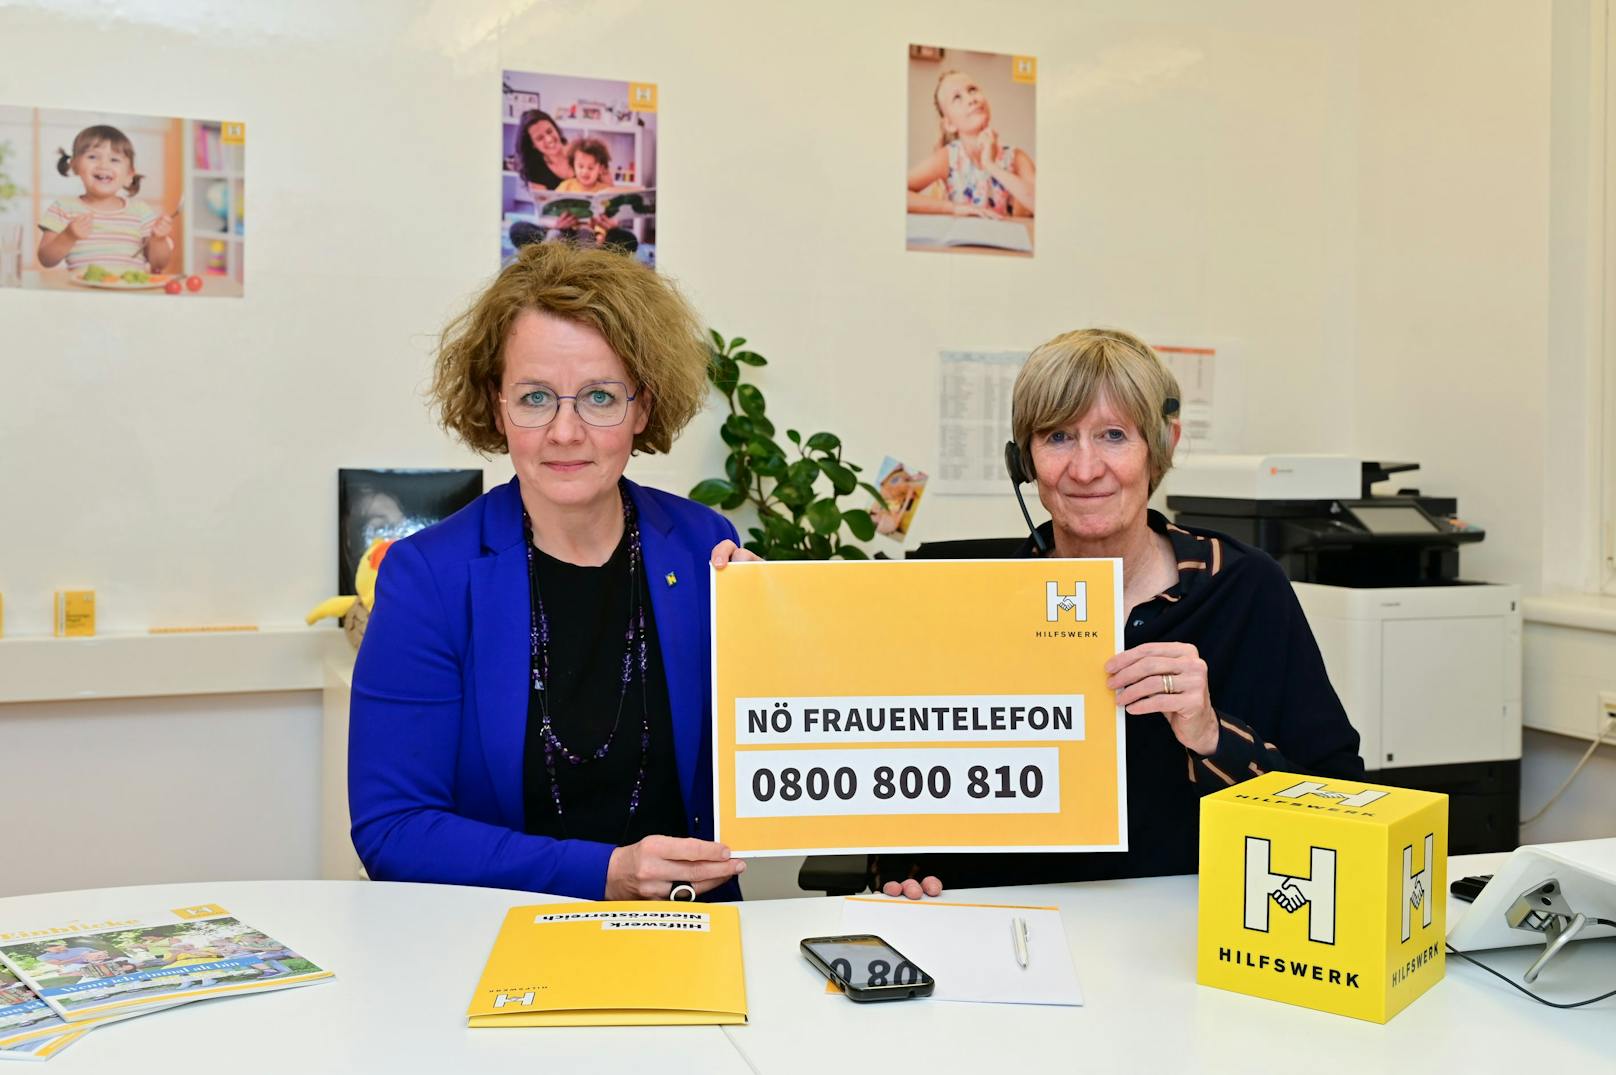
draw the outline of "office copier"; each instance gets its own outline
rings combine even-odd
[[[1425,496],[1410,488],[1393,495],[1371,495],[1370,487],[1418,464],[1370,462],[1338,455],[1181,455],[1164,482],[1167,508],[1180,524],[1219,531],[1271,554],[1288,574],[1322,652],[1332,682],[1360,738],[1370,781],[1447,793],[1450,798],[1450,854],[1514,849],[1518,841],[1521,740],[1521,623],[1519,587],[1463,580],[1458,560],[1463,546],[1483,540],[1484,532],[1460,519],[1455,498]]]

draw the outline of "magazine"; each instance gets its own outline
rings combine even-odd
[[[9,1060],[46,1060],[89,1033],[90,1028],[81,1026],[64,1026],[55,1031],[51,1036],[35,1037],[13,1047],[0,1048],[0,1061]]]
[[[68,1024],[28,986],[20,981],[8,968],[0,965],[0,1059],[45,1059],[89,1031],[87,1026]]]
[[[334,976],[267,935],[239,921],[217,904],[202,905],[90,923],[76,922],[0,932],[0,960],[67,1022],[75,1023],[117,1014],[134,1014],[195,1000],[306,985]]]
[[[632,190],[617,188],[593,193],[585,192],[531,191],[536,217],[542,222],[554,221],[566,214],[581,222],[599,217],[620,221],[655,215],[655,189]]]

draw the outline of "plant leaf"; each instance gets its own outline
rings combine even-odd
[[[832,452],[839,448],[841,443],[840,439],[833,434],[826,432],[816,432],[807,439],[807,447],[813,450],[828,451]]]
[[[753,423],[754,435],[748,440],[747,449],[753,456],[777,455],[783,457],[785,456],[785,451],[769,437],[761,435]]]
[[[869,558],[865,551],[857,546],[845,544],[838,550],[838,555],[845,560],[868,560]]]
[[[823,534],[833,533],[841,528],[843,515],[832,498],[825,498],[812,503],[808,508],[806,514],[809,525],[816,531]]]
[[[737,337],[730,340],[729,345],[727,349],[727,353],[731,353],[736,349],[741,347],[748,341],[743,337]]]
[[[733,359],[720,355],[715,360],[711,379],[715,387],[721,392],[727,396],[734,392],[739,382],[739,367]]]
[[[878,504],[885,504],[885,497],[879,489],[867,482],[859,481],[858,485],[872,494]]]
[[[833,550],[830,538],[822,534],[810,534],[808,543],[810,551],[816,559],[825,560],[831,557]]]
[[[811,488],[820,474],[819,464],[811,458],[801,458],[790,465],[787,472],[790,482]]]
[[[733,495],[724,499],[718,506],[721,510],[728,511],[732,511],[742,506],[748,499],[748,494],[744,488],[738,488]]]
[[[761,413],[753,417],[754,427],[756,430],[766,436],[772,437],[775,431],[774,423]]]
[[[818,461],[818,466],[830,479],[837,496],[845,495],[853,491],[858,486],[858,480],[854,473],[842,464],[827,458]]]
[[[786,432],[788,439],[792,441],[795,444],[800,444],[802,439],[800,433],[794,429],[788,429]]]
[[[870,541],[876,534],[876,525],[868,511],[861,509],[855,509],[841,513],[843,520],[856,538],[863,541]]]
[[[764,519],[765,532],[774,543],[782,545],[795,545],[800,543],[806,538],[806,533],[802,527],[781,518],[773,517]]]
[[[779,483],[774,490],[775,497],[794,511],[806,507],[813,499],[812,489],[788,481]]]
[[[788,469],[784,456],[770,454],[762,456],[756,456],[752,458],[752,470],[763,476],[778,479],[787,477]]]
[[[767,365],[767,360],[761,355],[755,352],[747,350],[743,350],[735,353],[732,357],[738,362],[744,363],[755,367],[759,367]]]
[[[743,412],[750,417],[759,417],[764,413],[766,406],[763,394],[755,385],[747,384],[741,384],[736,390],[737,401]]]
[[[711,478],[702,481],[692,488],[689,494],[690,498],[704,504],[711,506],[717,505],[729,497],[735,494],[736,489],[728,480]]]
[[[716,351],[721,355],[726,349],[723,336],[715,329],[709,328],[710,338],[713,340]]]

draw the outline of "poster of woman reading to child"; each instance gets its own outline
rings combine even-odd
[[[243,295],[245,130],[240,123],[25,107],[0,107],[0,287],[212,297]]]
[[[501,227],[501,263],[511,259],[518,247],[541,241],[615,247],[630,253],[648,266],[655,267],[655,204],[657,97],[655,84],[507,71],[503,75]]]
[[[1037,195],[1035,152],[1036,57],[910,45],[908,83],[909,103],[907,199],[907,241],[909,250],[957,250],[1031,256]]]

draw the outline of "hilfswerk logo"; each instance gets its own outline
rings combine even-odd
[[[1060,592],[1059,583],[1051,581],[1046,583],[1046,621],[1057,622],[1063,611],[1071,611],[1076,621],[1083,622],[1087,620],[1086,601],[1086,583],[1080,582],[1074,583],[1074,593],[1066,594]]]
[[[1401,909],[1401,940],[1406,943],[1411,937],[1411,909],[1418,908],[1421,914],[1423,929],[1432,926],[1434,900],[1431,896],[1431,874],[1434,850],[1434,834],[1427,834],[1424,838],[1424,867],[1417,873],[1413,871],[1413,845],[1406,845],[1403,850],[1403,875]]]
[[[524,994],[516,995],[502,992],[497,995],[494,1002],[495,1008],[502,1008],[508,1004],[518,1004],[524,1006],[532,1006],[534,999],[534,992],[529,991]]]
[[[1271,866],[1271,844],[1269,839],[1247,836],[1245,842],[1244,905],[1244,927],[1249,930],[1269,932],[1270,903],[1276,904],[1288,914],[1305,913],[1308,920],[1309,940],[1327,944],[1335,944],[1337,854],[1334,849],[1310,847],[1309,872],[1305,875],[1273,872]]]
[[[1274,797],[1283,798],[1298,798],[1311,795],[1336,801],[1339,806],[1354,808],[1365,806],[1385,796],[1387,791],[1368,789],[1351,794],[1327,789],[1321,782],[1305,781],[1273,793]]]

